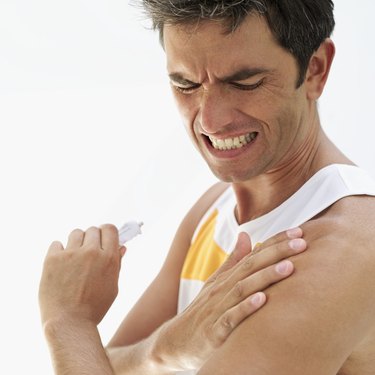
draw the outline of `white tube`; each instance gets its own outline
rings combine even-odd
[[[119,243],[122,247],[125,243],[129,241],[137,235],[142,233],[141,231],[141,227],[144,223],[142,222],[131,221],[126,223],[119,229]]]

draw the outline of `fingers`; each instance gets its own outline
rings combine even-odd
[[[281,262],[284,259],[298,254],[306,250],[307,245],[304,239],[300,238],[291,238],[302,233],[299,231],[295,231],[292,235],[286,232],[280,233],[270,240],[265,241],[260,247],[261,251],[247,255],[226,273],[220,275],[208,285],[211,294],[217,295],[216,303],[221,304],[221,311],[226,311],[242,301],[255,292],[262,290],[275,283],[289,276],[293,272],[294,266],[289,260]],[[224,295],[219,291],[227,291]]]
[[[125,254],[127,249],[125,246],[121,246],[119,250],[120,254],[121,259]]]
[[[256,244],[251,254],[255,254],[262,250],[275,244],[283,241],[295,239],[300,238],[302,238],[303,234],[303,232],[301,228],[297,227],[298,228],[293,228],[286,231],[280,233],[266,240],[265,242]]]
[[[230,255],[226,261],[206,282],[207,286],[219,278],[228,278],[229,282],[233,282],[233,286],[237,280],[240,280],[257,271],[288,257],[298,254],[306,249],[307,245],[304,239],[300,238],[303,234],[302,228],[294,228],[287,231],[282,232],[265,241],[264,243],[258,244],[252,252],[251,249],[251,242],[249,236],[245,233],[240,233],[239,238],[234,251]],[[232,269],[229,276],[226,274]],[[259,253],[263,254],[259,258]]]
[[[236,270],[227,278],[235,283],[238,280],[242,280],[247,276],[278,262],[285,258],[287,258],[300,253],[307,249],[306,241],[302,238],[296,238],[290,239],[289,235],[286,231],[275,236],[275,239],[268,240],[258,247],[258,251],[243,258],[236,267]]]
[[[284,260],[274,265],[269,266],[261,270],[242,280],[238,281],[223,299],[223,304],[225,304],[225,308],[236,306],[238,303],[257,292],[267,288],[273,284],[282,280],[290,276],[294,270],[294,264],[289,260]]]
[[[118,230],[114,225],[110,224],[105,224],[98,228],[93,226],[93,227],[88,228],[85,232],[80,229],[76,229],[71,232],[68,238],[67,249],[75,248],[79,248],[83,246],[88,247],[97,247],[103,249],[119,249],[118,238]]]
[[[219,269],[215,271],[207,281],[209,283],[215,280],[221,274],[232,268],[247,255],[251,253],[251,241],[249,235],[244,232],[240,232],[238,238],[237,243],[236,243],[234,251],[230,254],[226,261],[223,263]]]
[[[220,342],[224,342],[236,327],[245,319],[254,313],[266,303],[266,295],[260,291],[266,289],[273,284],[289,277],[294,272],[294,264],[289,260],[281,260],[284,258],[304,251],[307,247],[305,241],[298,237],[302,235],[302,231],[297,230],[290,233],[284,232],[267,241],[258,247],[263,250],[261,254],[248,256],[236,267],[252,269],[247,277],[239,277],[239,272],[235,273],[234,281],[236,281],[232,288],[222,299],[220,310],[225,312],[217,319],[213,327],[216,337]],[[269,266],[264,266],[269,262],[271,262]],[[258,271],[254,271],[258,267],[260,267]]]
[[[74,229],[70,234],[68,238],[68,240],[66,248],[67,250],[80,248],[82,245],[85,233],[80,229]]]
[[[251,253],[251,240],[248,234],[244,232],[240,232],[238,236],[238,239],[233,252],[233,256],[235,263],[237,263],[245,256]]]
[[[89,227],[84,234],[84,237],[82,245],[83,246],[87,248],[96,248],[101,249],[101,231],[99,228],[95,227]]]
[[[254,294],[240,303],[234,307],[228,310],[214,323],[213,328],[215,335],[220,342],[224,342],[227,338],[232,332],[243,320],[257,311],[261,307],[265,304],[266,300],[266,296],[263,292],[259,292]]]
[[[121,260],[127,250],[125,246],[120,246],[119,243],[119,235],[117,227],[111,224],[105,224],[100,227],[101,229],[101,235],[102,249],[108,252],[116,253],[119,255],[119,259]],[[120,268],[121,266],[121,261],[120,263]]]
[[[101,245],[102,249],[107,250],[116,250],[116,252],[119,248],[119,239],[118,230],[114,225],[110,224],[105,224],[100,227],[101,231]]]
[[[278,234],[265,241],[264,243],[259,243],[252,249],[251,239],[247,233],[243,232],[239,233],[238,239],[234,250],[223,264],[207,281],[209,283],[213,282],[219,275],[224,273],[235,266],[238,263],[245,257],[249,255],[254,255],[264,249],[287,240],[297,239],[302,237],[303,233],[302,228],[296,227],[298,228],[293,228]],[[304,240],[301,241],[303,247]],[[292,246],[296,244],[293,242]]]
[[[119,246],[118,229],[114,225],[110,224],[104,224],[98,228],[96,227],[92,227],[88,228],[85,232],[80,229],[76,229],[71,232],[68,238],[68,241],[66,249],[69,250],[77,250],[83,247],[87,249],[96,250],[105,250],[108,252],[115,252],[119,253],[121,259],[123,257],[126,251],[126,246]]]
[[[61,242],[57,241],[55,241],[51,243],[48,250],[48,254],[58,252],[64,250],[64,248]]]

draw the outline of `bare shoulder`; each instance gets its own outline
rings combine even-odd
[[[333,241],[341,246],[336,247],[337,256],[343,255],[347,250],[351,256],[358,259],[357,254],[366,255],[370,258],[375,256],[375,242],[373,236],[375,228],[375,197],[369,196],[350,196],[340,200],[333,205],[322,214],[310,221],[304,225],[305,232],[309,239],[315,243],[317,241]]]
[[[230,185],[222,182],[218,182],[209,188],[195,203],[185,216],[176,232],[175,236],[170,248],[169,253],[162,269],[169,268],[168,272],[180,273],[185,257],[190,246],[193,235],[201,219],[211,206]]]
[[[160,285],[168,285],[168,294],[173,296],[173,300],[177,301],[179,281],[181,272],[185,259],[187,253],[190,247],[192,238],[196,228],[203,216],[220,195],[230,186],[224,183],[219,182],[208,189],[196,202],[185,216],[178,228],[175,235],[169,250],[168,254],[156,280]],[[177,313],[174,309],[173,314]]]
[[[348,230],[348,235],[354,238],[358,235],[363,235],[370,234],[372,235],[375,228],[375,197],[371,196],[351,196],[342,199],[334,204],[323,217],[329,220],[333,221],[337,220],[344,228]]]
[[[230,184],[222,182],[218,182],[209,188],[197,201],[192,207],[187,214],[181,224],[180,229],[183,232],[188,235],[190,241],[196,228],[203,216],[209,209],[213,203],[217,200],[222,193],[230,187]]]
[[[264,375],[272,373],[294,375],[300,374],[309,375],[323,374],[328,375],[336,375],[347,359],[368,337],[371,327],[375,327],[375,296],[373,292],[373,286],[375,282],[375,242],[373,238],[375,218],[375,198],[358,196],[342,199],[320,215],[302,226],[308,246],[308,250],[291,258],[295,266],[295,272],[291,277],[266,289],[267,303],[262,309],[245,320],[233,333],[201,370],[199,374],[247,374],[250,367],[253,375]]]

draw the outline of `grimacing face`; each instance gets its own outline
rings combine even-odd
[[[256,15],[250,15],[232,34],[224,33],[222,22],[212,21],[205,21],[198,25],[165,25],[164,30],[164,44],[167,60],[167,68],[176,102],[186,128],[193,142],[215,175],[223,181],[234,182],[247,181],[253,177],[279,167],[290,159],[308,135],[307,121],[311,107],[307,98],[303,85],[297,89],[298,66],[294,57],[278,45],[264,18]]]

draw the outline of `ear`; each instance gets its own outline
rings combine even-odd
[[[317,100],[321,95],[325,86],[330,70],[335,53],[335,45],[331,39],[327,38],[320,46],[316,52],[312,56],[309,63],[306,75],[305,83],[306,87],[306,92],[308,99],[313,100]]]

